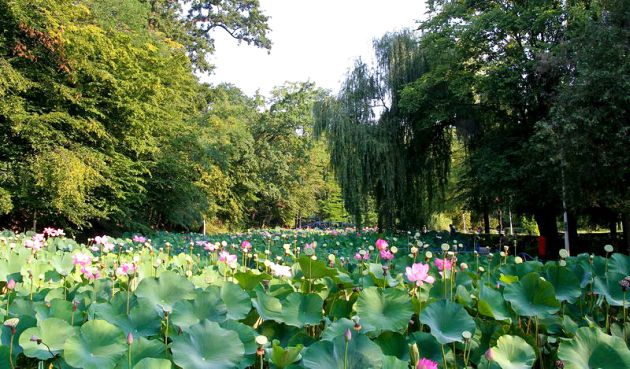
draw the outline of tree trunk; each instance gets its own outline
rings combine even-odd
[[[626,251],[630,256],[630,217],[627,213],[623,213],[622,216],[622,224],[623,230],[622,228],[623,235],[625,242],[626,247]]]
[[[569,211],[568,213],[569,243],[571,251],[571,254],[576,255],[580,252],[586,251],[588,250],[581,250],[578,243],[578,230],[577,217],[574,212]]]
[[[489,214],[487,206],[484,206],[483,213],[484,228],[485,234],[489,234],[490,232],[490,223]]]
[[[546,209],[542,209],[534,213],[534,217],[538,225],[539,231],[541,236],[545,237],[546,243],[546,256],[557,257],[560,249],[560,240],[558,236],[558,229],[556,221],[556,214],[552,210]]]

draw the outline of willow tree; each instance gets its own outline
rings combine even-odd
[[[379,229],[403,228],[423,225],[442,197],[449,169],[451,134],[448,122],[427,120],[422,114],[415,113],[411,114],[400,104],[401,92],[406,85],[422,77],[427,69],[424,55],[419,42],[411,31],[388,34],[373,43],[377,63],[371,67],[359,59],[348,73],[337,96],[324,98],[315,108],[316,124],[316,133],[326,137],[331,155],[331,163],[340,184],[346,208],[354,216],[357,227],[361,226],[367,214],[369,199],[375,199]]]

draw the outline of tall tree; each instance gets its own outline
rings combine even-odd
[[[374,42],[377,64],[373,70],[359,59],[348,74],[338,95],[322,100],[316,110],[318,132],[327,138],[331,155],[331,162],[340,184],[346,207],[360,227],[367,214],[369,198],[375,198],[379,228],[418,226],[426,223],[428,215],[442,197],[449,169],[450,134],[446,128],[451,122],[434,120],[412,111],[401,104],[403,87],[423,76],[427,69],[424,53],[416,37],[408,31],[386,35],[381,39]]]

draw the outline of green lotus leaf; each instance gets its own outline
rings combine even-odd
[[[10,363],[10,350],[8,346],[0,346],[0,369],[12,369]]]
[[[33,317],[29,315],[19,315],[19,322],[16,328],[14,339],[16,341],[26,329],[37,326],[37,320]],[[10,328],[6,326],[2,325],[0,328],[0,337],[2,345],[3,346],[9,347],[11,338]],[[22,347],[14,342],[13,349],[13,354],[14,358],[18,356],[22,351]],[[13,311],[13,305],[10,310]],[[32,306],[32,304],[28,304],[28,306]]]
[[[283,321],[287,324],[301,328],[305,325],[312,325],[319,324],[323,318],[322,313],[322,308],[324,302],[320,296],[316,294],[304,294],[295,292],[288,295],[283,307]]]
[[[608,261],[608,272],[621,274],[625,276],[630,275],[630,256],[619,253],[614,253],[616,254],[611,255]]]
[[[400,360],[400,359],[394,356],[390,356],[386,355],[383,358],[383,368],[392,369],[408,369],[409,365],[407,361]]]
[[[431,333],[441,345],[453,342],[463,342],[462,332],[467,331],[474,333],[476,327],[475,322],[465,309],[459,304],[446,300],[442,300],[429,304],[421,313],[419,318],[422,323],[428,325],[431,329]]]
[[[142,300],[130,309],[130,315],[125,314],[126,307],[123,305],[118,307],[116,303],[116,299],[114,299],[111,304],[107,303],[97,304],[93,304],[90,308],[93,312],[95,317],[99,319],[105,320],[113,324],[123,331],[125,335],[131,333],[136,337],[147,337],[158,333],[161,325],[161,319],[158,313],[150,302]]]
[[[172,365],[170,360],[153,358],[144,358],[135,365],[132,369],[171,369]]]
[[[630,306],[630,302],[627,295],[624,300],[624,294],[619,281],[623,279],[626,275],[609,272],[601,276],[594,277],[593,291],[605,297],[607,302],[612,306],[623,306],[625,300],[626,307]]]
[[[250,297],[239,285],[232,283],[225,283],[221,288],[221,297],[227,308],[227,319],[240,320],[246,317],[250,311],[252,306]]]
[[[508,335],[502,335],[497,341],[497,346],[492,348],[493,356],[494,361],[503,369],[531,369],[536,359],[536,355],[534,349],[523,339],[521,337]]]
[[[205,290],[197,290],[195,299],[191,302],[186,300],[179,301],[174,304],[172,313],[170,317],[173,324],[182,328],[185,328],[198,323],[205,319],[212,321],[221,322],[225,321],[227,314],[227,307],[221,298],[219,287],[212,286]]]
[[[335,338],[339,336],[344,334],[347,329],[350,329],[354,334],[355,332],[354,327],[355,323],[351,320],[346,318],[342,318],[335,321],[325,328],[322,334],[321,339],[331,341]],[[362,326],[359,333],[366,333]]]
[[[506,320],[510,318],[510,312],[501,292],[487,286],[481,286],[479,292],[478,309],[479,313],[486,316],[491,317],[497,320]]]
[[[63,357],[69,365],[77,368],[90,369],[111,369],[115,367],[119,359],[126,352],[127,348],[126,339],[122,331],[113,325],[103,320],[94,320],[86,322],[80,329],[78,333],[67,339],[64,348]]]
[[[183,335],[174,337],[171,347],[174,363],[183,368],[190,369],[225,369],[237,367],[245,353],[244,346],[236,332],[221,328],[218,323],[205,320],[199,324],[189,327]]]
[[[22,348],[25,356],[45,360],[51,359],[52,355],[56,355],[61,352],[67,339],[74,334],[74,330],[66,321],[55,318],[49,318],[40,322],[37,327],[27,328],[19,337],[19,344]],[[40,338],[43,343],[41,344],[31,341],[32,336]]]
[[[379,345],[384,355],[388,356],[394,356],[398,358],[408,360],[409,358],[409,351],[407,343],[405,337],[400,333],[388,331],[381,334],[376,338],[374,340],[375,343]]]
[[[391,288],[383,290],[376,287],[369,287],[362,290],[354,306],[354,309],[360,318],[360,322],[366,331],[400,331],[406,328],[413,313],[413,309],[410,297],[405,291]]]
[[[558,311],[560,307],[560,302],[556,299],[553,285],[549,282],[544,280],[536,273],[529,273],[522,278],[516,283],[511,284],[505,287],[504,292],[504,298],[511,303],[512,307],[517,314],[521,316],[539,316],[552,314]]]
[[[545,275],[546,280],[550,282],[553,286],[555,291],[556,297],[559,301],[566,301],[572,304],[581,296],[582,292],[579,280],[571,270],[565,267],[561,267],[557,265],[551,265],[546,268]]]
[[[245,353],[247,355],[254,354],[256,351],[258,346],[255,340],[258,334],[253,328],[249,326],[239,322],[231,320],[228,320],[220,324],[222,328],[232,331],[234,331],[238,334],[241,341],[244,345]]]
[[[429,333],[425,332],[415,332],[410,335],[411,342],[416,342],[418,347],[420,356],[431,360],[440,363],[443,361],[442,350],[442,345],[438,342],[434,336]],[[449,348],[444,347],[448,352]]]
[[[264,280],[271,280],[272,276],[266,273],[262,273],[257,270],[248,269],[246,272],[237,272],[234,276],[238,282],[241,287],[246,290],[251,290]]]
[[[180,300],[189,300],[195,298],[194,289],[194,285],[186,278],[172,271],[166,271],[157,278],[145,278],[139,284],[135,293],[138,298],[150,302],[160,314],[163,312],[171,312],[175,303]]]
[[[58,254],[52,256],[49,260],[49,262],[51,265],[60,275],[65,276],[69,275],[75,268],[72,255],[69,253],[64,253]]]
[[[260,291],[256,291],[256,298],[252,299],[252,303],[261,318],[265,320],[271,320],[279,322],[284,322],[283,309],[280,300],[264,292]]]
[[[305,350],[303,355],[302,364],[305,368],[312,369],[352,369],[381,368],[383,365],[383,355],[379,346],[364,335],[357,334],[352,336],[351,340],[347,342],[347,367],[344,363],[346,344],[344,336],[337,337],[332,341],[318,341]]]
[[[318,260],[313,260],[308,256],[301,256],[298,261],[302,272],[307,279],[315,279],[327,277],[333,277],[337,275],[337,269],[331,268],[328,267],[325,262]]]
[[[272,347],[268,350],[268,354],[271,361],[277,368],[283,369],[295,362],[299,361],[301,358],[300,354],[304,346],[302,345],[298,345],[295,347],[291,347],[283,348],[277,339],[272,342]]]
[[[564,340],[560,343],[558,351],[558,358],[564,361],[564,369],[588,369],[592,368],[611,369],[630,369],[630,351],[624,342],[621,338],[607,335],[596,328],[582,327],[577,330],[574,338]]]
[[[143,359],[148,358],[164,358],[165,355],[164,350],[165,350],[163,342],[158,340],[152,340],[142,337],[136,337],[131,347],[131,366],[132,368]],[[129,369],[128,356],[124,354],[119,361],[119,366],[115,369]]]

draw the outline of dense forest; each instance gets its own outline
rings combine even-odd
[[[254,0],[221,1],[103,0],[70,1],[64,0],[2,1],[0,7],[0,210],[3,226],[19,229],[52,225],[74,228],[94,228],[107,231],[152,229],[201,230],[205,219],[208,230],[296,224],[310,215],[338,221],[346,219],[338,186],[330,172],[325,145],[312,140],[312,105],[324,93],[310,83],[288,83],[275,89],[271,96],[245,96],[236,86],[200,84],[197,73],[213,71],[207,57],[214,51],[213,32],[227,32],[238,41],[269,49],[267,18]]]
[[[488,234],[491,215],[511,212],[533,218],[542,234],[558,249],[558,221],[565,212],[572,243],[577,237],[578,221],[608,226],[613,236],[621,222],[628,243],[629,208],[630,48],[630,1],[428,1],[429,14],[415,32],[391,33],[374,42],[376,65],[369,65],[360,60],[355,63],[337,96],[318,102],[316,131],[327,135],[332,165],[337,174],[348,211],[360,222],[368,213],[371,199],[375,204],[380,228],[419,228],[435,213],[455,204],[481,221]]]
[[[467,214],[469,222],[482,224],[488,233],[492,217],[503,211],[536,223],[541,234],[557,239],[559,221],[565,211],[573,238],[579,221],[602,225],[615,233],[620,222],[626,234],[629,226],[628,167],[630,88],[630,2],[622,0],[567,1],[427,1],[428,13],[407,31],[388,34],[374,42],[376,66],[357,59],[338,92],[324,91],[309,82],[285,83],[268,96],[247,96],[235,86],[201,84],[199,74],[213,72],[208,57],[214,52],[214,32],[227,32],[238,42],[271,49],[268,21],[257,0],[121,0],[1,0],[0,11],[0,225],[19,230],[51,224],[83,229],[124,230],[162,229],[189,230],[277,226],[295,226],[310,219],[354,220],[358,226],[374,222],[382,229],[418,229],[440,213]]]

